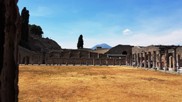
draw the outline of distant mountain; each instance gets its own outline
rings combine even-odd
[[[98,44],[93,47],[92,48],[92,49],[96,49],[97,47],[106,48],[108,49],[113,48],[111,46],[105,43],[101,43],[103,44]]]

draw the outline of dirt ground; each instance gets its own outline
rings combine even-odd
[[[177,75],[169,74],[156,71],[146,70],[142,69],[123,66],[109,66],[111,67],[103,66],[33,66],[20,66],[19,81],[19,101],[22,102],[182,102],[182,75]]]

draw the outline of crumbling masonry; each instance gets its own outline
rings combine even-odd
[[[172,71],[178,71],[182,66],[182,47],[180,46],[175,46],[173,45],[169,46],[159,45],[155,45],[143,47],[126,45],[119,45],[117,46],[110,49],[110,50],[103,54],[97,53],[90,50],[72,50],[70,49],[54,50],[44,53],[38,53],[21,48],[19,56],[20,58],[20,63],[23,64],[45,64],[50,65],[54,64],[61,65],[128,65],[136,67],[151,68],[159,70]]]
[[[164,46],[160,45],[156,46],[152,45],[154,46],[142,47],[133,47],[132,50],[132,65],[134,66],[148,68],[157,68],[159,70],[166,70],[164,71],[171,70],[176,71],[182,67],[182,47],[180,46],[173,46],[175,45],[169,46]]]

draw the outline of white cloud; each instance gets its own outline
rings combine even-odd
[[[128,29],[123,30],[123,35],[129,35],[133,32],[131,30],[127,28]]]
[[[182,44],[182,39],[180,37],[182,34],[182,30],[174,30],[176,31],[172,31],[165,34],[156,35],[155,33],[155,35],[147,34],[136,34],[125,40],[127,42],[130,44],[135,45],[140,45],[145,46],[154,44],[152,45],[160,45],[158,44],[167,45],[175,45]]]
[[[94,37],[85,35],[84,38],[84,47],[88,47],[86,48],[92,47],[97,44],[102,43],[106,43],[110,45],[111,46],[115,46],[119,44],[128,45],[141,46],[158,45],[178,45],[182,44],[182,38],[181,40],[182,30],[176,30],[163,34],[157,35],[153,35],[146,33],[135,33],[134,35],[126,36],[114,35],[110,35],[104,36],[98,35],[97,37],[93,36]],[[79,36],[74,36],[73,38],[69,38],[73,40],[62,41],[65,39],[58,40],[62,43],[59,44],[64,48],[76,48],[77,38]]]
[[[157,45],[161,44],[168,45],[175,45],[182,44],[182,41],[180,37],[182,34],[182,29],[176,30],[172,29],[163,31],[163,30],[159,32],[159,31],[152,32],[152,30],[144,29],[138,29],[143,33],[141,33],[135,29],[134,30],[135,32],[129,28],[123,29],[123,27],[119,25],[110,26],[104,25],[104,24],[100,22],[88,21],[79,21],[72,23],[72,24],[73,25],[69,26],[70,24],[66,25],[63,27],[60,26],[61,29],[55,31],[55,37],[54,39],[58,41],[63,48],[76,48],[76,44],[78,39],[79,34],[83,34],[84,38],[84,47],[86,47],[88,48],[100,43],[106,43],[112,46],[115,46],[119,44],[124,44],[140,46]],[[150,27],[154,29],[158,27],[153,26],[155,27]],[[57,35],[61,34],[60,35],[60,36]],[[64,36],[61,35],[65,34],[64,35]]]
[[[174,30],[176,31],[172,31],[164,34],[157,35],[153,35],[145,33],[136,33],[135,35],[127,36],[121,36],[117,35],[110,37],[112,36],[106,36],[101,39],[97,38],[93,39],[95,40],[90,40],[91,42],[88,41],[87,43],[98,43],[102,42],[110,44],[111,46],[115,46],[119,44],[125,44],[130,45],[141,46],[158,45],[178,45],[182,44],[182,40],[180,36],[182,35],[182,30]]]

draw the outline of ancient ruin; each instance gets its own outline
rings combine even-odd
[[[132,50],[132,59],[134,63],[133,64],[132,62],[133,66],[149,68],[157,68],[159,70],[166,70],[164,71],[171,70],[176,71],[182,67],[182,60],[181,56],[182,52],[182,47],[180,46],[171,45],[171,46],[160,45],[156,46],[152,45],[153,46],[143,47],[133,47]]]
[[[182,60],[181,55],[182,49],[181,51],[181,46],[169,45],[160,45],[142,46],[120,45],[118,45],[110,49],[104,49],[100,48],[96,49],[87,49],[83,48],[83,37],[81,34],[78,40],[77,49],[62,49],[54,40],[47,38],[43,38],[42,35],[43,32],[40,26],[32,25],[28,24],[29,14],[29,12],[25,7],[22,11],[22,28],[25,28],[20,32],[22,33],[21,40],[21,44],[19,47],[19,64],[33,64],[60,65],[128,65],[136,67],[151,68],[160,70],[171,71],[179,71],[180,67],[182,67]],[[41,30],[41,34],[30,34],[30,26],[32,26],[39,27]]]
[[[21,47],[20,46],[20,51],[19,56],[21,56],[19,60],[21,64],[37,64],[58,65],[128,65],[136,67],[151,68],[159,70],[170,71],[179,71],[180,67],[182,67],[182,47],[173,45],[169,46],[165,45],[153,45],[144,47],[140,46],[121,45],[117,45],[117,46],[107,50],[103,53],[98,52],[94,50],[88,49],[80,49],[78,50],[74,49],[70,49],[52,50],[48,52],[42,53],[41,52],[37,53],[34,52]]]
[[[121,52],[121,56],[117,57],[116,56],[114,57],[110,55],[117,55],[112,53],[112,50],[116,50],[115,48],[111,49],[111,52],[110,50],[103,54],[104,53],[100,53],[94,50],[88,49],[78,49],[80,50],[73,49],[69,49],[53,50],[48,52],[42,53],[37,53],[24,48],[20,47],[20,51],[19,56],[20,64],[46,64],[53,65],[51,64],[66,65],[125,65],[125,58],[129,56],[131,56],[131,48],[133,47],[130,47],[130,50],[126,50],[125,53],[118,51],[118,53]],[[118,46],[121,47],[123,46]],[[128,53],[129,55],[126,54]]]
[[[106,65],[104,66],[113,65],[128,65],[136,67],[141,67],[151,69],[162,70],[166,71],[181,72],[182,64],[182,46],[170,45],[162,45],[140,46],[122,45],[118,45],[110,49],[103,53],[97,52],[96,50],[86,49],[82,48],[77,50],[75,49],[63,49],[54,41],[50,39],[46,38],[38,38],[34,36],[28,35],[28,19],[29,17],[28,10],[24,9],[22,13],[22,18],[20,17],[19,12],[17,5],[18,0],[0,0],[0,98],[1,102],[18,102],[18,68],[19,64],[35,64],[42,65],[40,64],[51,65]],[[30,41],[27,43],[28,47],[19,46],[20,38],[22,41],[22,45],[25,42]],[[26,21],[21,23],[23,17],[25,16]],[[26,27],[27,27],[22,30],[21,31],[21,27]],[[32,36],[29,38],[26,36]],[[100,51],[103,49],[101,47]]]

